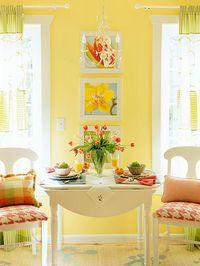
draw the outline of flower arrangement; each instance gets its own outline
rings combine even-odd
[[[135,147],[134,143],[130,143],[130,145],[124,145],[121,143],[121,139],[118,131],[114,132],[110,132],[107,127],[106,125],[102,126],[96,125],[94,127],[94,131],[89,131],[87,125],[82,126],[85,133],[84,132],[84,137],[83,144],[77,145],[74,146],[74,144],[71,140],[68,144],[72,147],[71,151],[74,151],[75,155],[80,154],[85,154],[86,159],[90,159],[93,163],[98,175],[100,175],[101,174],[103,170],[103,166],[107,158],[107,154],[112,154],[116,151],[123,152],[126,146]]]

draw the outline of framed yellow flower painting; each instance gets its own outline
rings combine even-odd
[[[81,73],[121,73],[121,32],[109,32],[105,39],[99,36],[98,32],[90,32],[84,31],[86,32],[81,32],[80,40],[81,50],[81,62],[80,69]]]
[[[80,115],[82,120],[121,120],[121,79],[97,78],[81,78],[81,84],[80,89],[81,87],[80,97],[81,101],[80,110]]]

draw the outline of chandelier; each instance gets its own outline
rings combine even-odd
[[[119,47],[120,43],[120,38],[119,33],[116,33],[113,38],[113,34],[109,33],[109,27],[107,22],[107,18],[105,14],[104,0],[102,0],[102,14],[101,16],[97,16],[98,25],[97,29],[98,29],[97,35],[93,37],[95,38],[93,43],[87,43],[87,40],[85,34],[83,34],[82,39],[82,43],[81,56],[81,60],[85,60],[85,57],[89,56],[87,57],[94,59],[97,67],[112,68],[114,68],[117,64],[118,60],[121,60],[120,55],[120,51]]]

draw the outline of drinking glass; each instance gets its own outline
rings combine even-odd
[[[119,154],[120,153],[116,152],[112,154],[111,155],[111,162],[112,168],[114,168],[115,169],[119,167]]]
[[[75,160],[74,163],[74,168],[77,173],[78,173],[82,172],[83,166],[83,162],[81,162],[77,160]]]

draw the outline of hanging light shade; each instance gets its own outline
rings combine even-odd
[[[86,48],[81,50],[81,60],[84,60],[85,56],[89,54],[89,56],[94,58],[94,59],[97,63],[97,67],[114,68],[120,58],[121,61],[120,54],[119,46],[120,42],[120,37],[118,33],[116,33],[115,40],[115,45],[112,44],[112,42],[107,21],[107,17],[105,16],[104,7],[104,0],[102,0],[102,14],[98,19],[98,28],[97,26],[98,31],[97,34],[94,38],[94,42],[95,43],[86,45],[87,40],[85,35],[82,36],[82,47]]]

